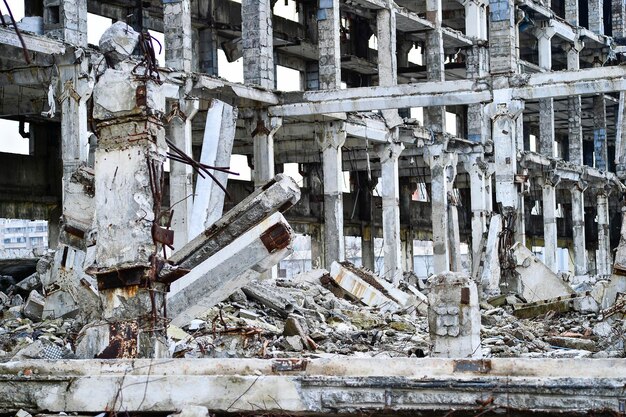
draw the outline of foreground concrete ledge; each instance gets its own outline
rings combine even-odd
[[[519,359],[461,360],[428,358],[411,359],[333,358],[307,361],[299,359],[206,359],[19,361],[0,364],[0,411],[12,412],[21,408],[36,412],[100,412],[104,410],[154,412],[171,412],[189,405],[202,405],[214,412],[252,413],[261,411],[279,414],[310,414],[405,411],[468,410],[504,409],[524,411],[585,413],[614,411],[623,412],[626,405],[626,359]]]

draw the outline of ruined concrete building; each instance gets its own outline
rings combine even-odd
[[[30,141],[30,155],[0,154],[0,218],[48,219],[51,251],[40,259],[11,262],[0,292],[0,412],[20,415],[69,412],[87,415],[146,412],[201,417],[211,414],[284,415],[434,413],[481,415],[514,412],[614,415],[626,413],[626,223],[622,219],[626,152],[626,1],[615,0],[277,0],[296,10],[293,20],[275,14],[276,0],[23,0],[25,17],[17,22],[8,9],[15,0],[0,4],[0,117],[20,122],[20,133]],[[314,269],[288,281],[272,278],[272,268],[291,253],[295,234],[309,235]],[[413,274],[414,240],[432,242],[432,273],[427,282]],[[243,84],[218,77],[218,59],[243,60]],[[228,181],[231,155],[246,155],[253,181]],[[96,45],[87,44],[88,13],[113,20]],[[276,88],[280,66],[297,71],[301,91],[283,92]],[[345,236],[359,236],[362,268],[346,261]],[[158,48],[147,30],[164,33],[165,62],[156,62]],[[383,270],[375,275],[376,239],[383,238]],[[281,172],[289,163],[297,163],[303,186]]]

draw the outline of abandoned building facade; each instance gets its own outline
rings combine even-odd
[[[626,173],[626,11],[625,0],[279,0],[294,11],[288,19],[275,13],[277,0],[24,0],[25,17],[19,22],[6,13],[0,31],[0,117],[20,122],[20,133],[29,140],[29,155],[0,153],[0,218],[49,220],[49,246],[57,251],[37,263],[37,288],[19,309],[7,300],[7,314],[40,320],[78,316],[85,323],[72,350],[83,361],[39,362],[28,357],[50,358],[50,351],[0,364],[0,387],[14,396],[0,402],[0,410],[99,412],[105,410],[173,412],[182,408],[191,416],[235,412],[327,413],[470,409],[482,413],[501,409],[581,412],[626,410],[624,359],[535,360],[481,359],[481,314],[490,299],[512,295],[520,318],[539,303],[624,319],[626,285],[626,235],[622,215]],[[410,359],[340,358],[203,362],[169,361],[168,326],[183,328],[237,291],[284,315],[286,344],[315,352],[316,333],[298,321],[315,313],[303,307],[299,320],[291,302],[272,300],[258,283],[271,278],[273,266],[290,255],[295,234],[310,236],[312,265],[327,271],[306,281],[333,285],[365,305],[393,317],[409,308],[426,319],[430,332],[429,357],[418,366]],[[414,241],[432,241],[432,275],[427,285],[414,275]],[[243,60],[243,84],[218,77],[220,59]],[[88,44],[88,13],[112,19],[97,45]],[[231,155],[244,155],[252,171],[251,181],[229,180]],[[361,269],[346,261],[345,236],[360,237]],[[294,71],[301,89],[287,92],[277,89],[280,66]],[[159,47],[147,30],[163,32],[164,63],[154,59]],[[285,164],[296,164],[301,186],[283,172]],[[375,239],[382,239],[382,268],[376,269]],[[24,291],[36,288],[31,279],[16,284]],[[113,358],[152,358],[129,362],[106,362]],[[94,389],[105,393],[98,399],[89,394]],[[220,309],[218,320],[229,333]]]

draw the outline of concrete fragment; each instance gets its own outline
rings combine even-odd
[[[177,413],[168,415],[168,417],[208,417],[210,416],[209,412],[207,408],[203,406],[190,405],[186,405]]]
[[[139,41],[139,34],[131,27],[122,21],[118,21],[105,30],[99,41],[99,46],[101,51],[106,57],[109,66],[114,67],[120,62],[130,57],[134,50],[137,46]]]
[[[482,269],[480,277],[481,291],[485,297],[491,297],[500,294],[500,273],[501,275],[499,256],[499,237],[502,230],[502,216],[498,214],[492,216],[490,221],[486,245],[484,253],[484,259],[482,259]]]
[[[252,299],[277,312],[282,316],[286,317],[295,310],[296,301],[287,294],[272,291],[258,282],[252,282],[242,288],[242,289],[248,298]]]
[[[550,337],[545,340],[552,345],[566,348],[571,349],[585,350],[594,352],[597,351],[596,343],[591,340],[587,339],[568,337]]]
[[[29,318],[34,321],[40,321],[42,317],[43,312],[45,303],[44,297],[36,291],[34,289],[29,295],[23,307],[22,313],[25,317]]]
[[[466,358],[482,358],[480,335],[480,314],[476,284],[465,275],[461,273],[448,272],[430,277],[431,290],[428,296],[429,302],[428,321],[432,347],[430,356],[437,357]]]
[[[255,191],[222,217],[206,231],[198,236],[182,248],[178,249],[168,260],[181,268],[190,269],[198,265],[268,217],[277,212],[283,212],[300,200],[300,189],[293,179],[287,175],[279,174],[262,188]]]
[[[183,325],[195,317],[226,298],[236,290],[242,287],[258,277],[292,252],[291,245],[293,232],[281,213],[275,213],[265,221],[251,229],[237,238],[218,252],[194,268],[186,275],[172,284],[167,303],[169,315],[175,325]]]
[[[16,284],[15,283],[15,287],[25,292],[29,292],[35,289],[41,285],[41,281],[39,277],[38,273],[34,273]]]
[[[516,282],[509,283],[509,290],[522,296],[526,301],[531,302],[555,298],[562,296],[567,296],[575,292],[569,285],[563,281],[534,255],[528,248],[517,242],[512,246],[511,251],[516,267],[517,277],[513,280]]]

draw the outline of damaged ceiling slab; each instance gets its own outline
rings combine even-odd
[[[8,1],[0,5],[0,117],[16,122],[16,132],[28,146],[27,154],[0,153],[0,218],[45,219],[49,225],[49,250],[27,258],[0,259],[0,393],[0,413],[22,417],[54,413],[111,416],[124,412],[203,417],[214,415],[316,415],[425,413],[616,415],[626,413],[626,222],[624,204],[626,172],[626,5],[620,0],[491,0],[447,1],[439,0],[172,0],[162,1],[22,0],[24,17]],[[97,45],[88,43],[88,13],[111,19]],[[7,228],[0,237],[0,254],[11,254],[24,237]],[[243,83],[229,81],[235,74],[220,72],[224,60],[242,62]],[[164,46],[156,42],[149,31],[163,32]]]

